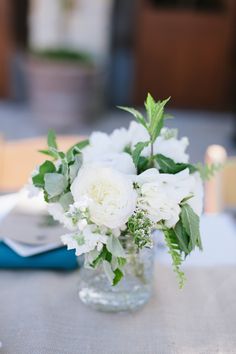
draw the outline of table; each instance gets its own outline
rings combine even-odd
[[[100,313],[89,309],[80,303],[77,294],[77,287],[79,276],[78,270],[72,273],[35,271],[0,271],[0,340],[2,344],[0,354],[142,354],[197,354],[236,353],[236,229],[233,221],[226,215],[204,217],[202,228],[205,251],[202,255],[197,253],[186,264],[185,269],[188,280],[184,290],[178,290],[175,276],[170,267],[169,261],[162,249],[157,255],[154,285],[154,295],[149,303],[142,309],[135,313],[115,314]]]

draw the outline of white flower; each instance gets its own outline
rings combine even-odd
[[[146,142],[150,140],[150,137],[146,129],[140,124],[135,121],[131,121],[128,132],[129,136],[129,141],[132,149],[134,149],[135,145],[140,142]],[[142,156],[149,156],[150,154],[150,146],[147,147],[142,150]]]
[[[83,149],[83,157],[85,162],[89,162],[101,159],[105,155],[109,153],[119,153],[123,152],[125,148],[129,143],[129,137],[127,129],[123,128],[114,130],[111,135],[101,132],[96,132],[92,133],[89,139],[89,145]]]
[[[39,173],[39,168],[38,166],[32,171],[31,175],[28,180],[26,185],[25,185],[24,189],[27,193],[28,197],[31,198],[35,197],[39,195],[41,191],[40,188],[35,187],[31,179]]]
[[[47,207],[49,213],[55,220],[60,222],[62,224],[68,229],[72,231],[76,229],[76,228],[72,221],[69,217],[67,217],[63,208],[60,203],[49,203]]]
[[[138,175],[139,176],[134,176],[134,181],[141,185],[148,182],[154,182],[159,180],[160,175],[159,171],[155,168],[151,168]]]
[[[137,195],[133,187],[132,181],[130,177],[110,168],[91,165],[86,165],[79,172],[71,187],[71,191],[75,201],[79,200],[81,197],[85,196],[89,198],[90,202],[88,207],[91,221],[100,226],[106,226],[113,229],[118,228],[124,225],[135,210]]]
[[[187,163],[189,159],[189,156],[185,151],[189,144],[188,138],[184,137],[183,138],[179,140],[174,137],[167,139],[166,140],[164,136],[159,136],[156,140],[154,144],[154,154],[161,154],[167,157],[172,159],[177,163]]]
[[[121,128],[119,129],[115,129],[110,136],[110,140],[113,148],[115,152],[123,152],[126,146],[130,144],[129,134],[127,129],[125,128]]]
[[[85,147],[82,152],[83,156],[83,161],[85,165],[89,163],[95,163],[115,169],[123,173],[130,174],[136,174],[136,169],[132,157],[128,154],[124,152],[125,147],[129,144],[129,140],[128,131],[124,128],[114,130],[112,134],[108,135],[104,133],[98,132],[93,133],[90,138],[90,142],[89,146]]]
[[[191,191],[190,189],[190,193],[192,193],[193,197],[189,199],[187,203],[191,206],[195,213],[199,216],[202,214],[203,208],[203,195],[204,197],[203,183],[199,173],[197,172],[192,175],[192,177],[194,182]]]
[[[161,220],[165,220],[166,227],[173,227],[178,222],[181,209],[180,208],[180,202],[187,197],[194,195],[195,177],[189,173],[188,168],[176,174],[160,174],[156,169],[150,169],[141,174],[137,179],[139,184],[141,185],[140,191],[141,195],[138,201],[139,208],[146,210],[151,220],[158,223]]]
[[[99,250],[100,252],[104,244],[106,244],[108,236],[99,234],[99,233],[92,232],[91,228],[88,225],[83,231],[83,232],[78,231],[78,233],[68,234],[62,236],[61,239],[63,244],[66,245],[68,250],[75,249],[76,251],[76,255],[79,256],[82,254],[87,253],[95,249]]]
[[[92,133],[89,139],[90,144],[84,148],[82,152],[83,154],[83,160],[85,163],[93,161],[100,158],[109,151],[111,151],[111,142],[109,137],[107,134],[100,132],[95,132],[93,133]]]
[[[152,222],[158,222],[162,220],[166,220],[166,226],[173,227],[177,223],[179,219],[180,207],[178,203],[175,199],[170,197],[163,188],[162,183],[158,182],[149,182],[151,183],[146,183],[142,185],[141,190],[141,196],[138,203],[139,207],[147,211],[148,216]]]
[[[104,155],[97,157],[99,156],[94,155],[94,156],[89,162],[89,163],[93,163],[95,165],[100,166],[109,167],[125,174],[136,174],[136,168],[133,161],[132,157],[127,153],[123,152],[124,153],[105,153]],[[88,162],[89,161],[85,161],[84,165],[88,164]]]
[[[184,163],[188,162],[189,156],[185,151],[189,144],[188,138],[184,137],[179,140],[171,130],[167,128],[162,128],[160,136],[159,135],[154,143],[154,154],[161,154],[172,159],[177,163],[183,162]],[[133,149],[138,142],[145,142],[150,140],[149,134],[145,128],[140,124],[135,121],[131,121],[130,125],[128,130],[130,143]],[[146,157],[150,155],[150,146],[147,147],[142,150],[142,156]],[[170,132],[170,134],[167,133]]]

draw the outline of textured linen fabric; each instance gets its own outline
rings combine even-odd
[[[188,280],[184,290],[178,290],[175,278],[170,267],[157,264],[154,282],[155,286],[154,295],[149,303],[142,309],[133,313],[108,314],[94,311],[83,305],[79,300],[77,294],[79,271],[71,273],[66,273],[35,271],[0,271],[0,340],[2,344],[0,354],[108,354],[198,354],[236,353],[236,266],[225,266],[210,268],[190,268],[186,270]]]

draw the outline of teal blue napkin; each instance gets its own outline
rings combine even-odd
[[[28,257],[22,257],[17,254],[11,249],[3,242],[0,242],[0,268],[11,269],[23,268],[36,269],[44,269],[67,270],[73,270],[78,268],[78,262],[74,250],[68,251],[66,247],[62,247],[49,251],[36,255]]]

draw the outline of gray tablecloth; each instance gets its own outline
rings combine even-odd
[[[2,344],[0,354],[100,354],[169,354],[174,353],[184,354],[199,353],[203,354],[230,353],[236,353],[236,267],[231,266],[214,268],[195,268],[187,270],[188,281],[182,292],[177,289],[175,278],[170,268],[157,264],[155,278],[155,293],[148,305],[136,313],[116,314],[104,314],[89,309],[81,304],[77,296],[78,272],[70,273],[64,273],[33,271],[0,271],[0,340]]]

